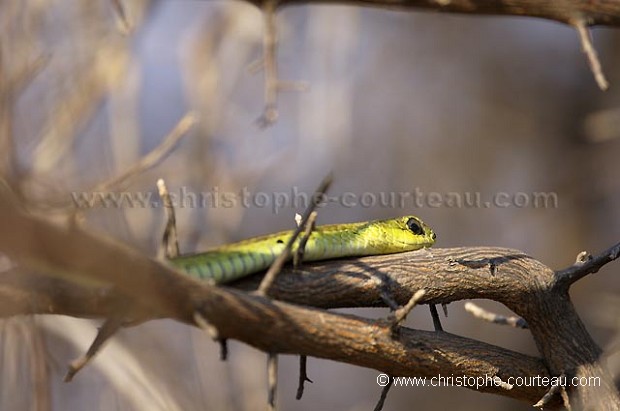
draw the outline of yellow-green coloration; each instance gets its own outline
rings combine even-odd
[[[409,251],[432,246],[436,237],[433,231],[414,215],[399,218],[366,222],[318,226],[311,234],[305,246],[303,257],[303,261],[317,261],[345,257],[387,254]],[[172,259],[171,263],[191,276],[220,283],[233,281],[251,274],[267,269],[284,249],[288,240],[293,233],[292,230],[253,238],[236,243],[225,245],[207,252],[182,256]],[[296,252],[299,242],[299,237],[292,249],[292,254]]]

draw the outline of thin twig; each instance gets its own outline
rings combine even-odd
[[[112,315],[110,318],[106,319],[103,325],[99,329],[95,339],[89,348],[86,354],[79,358],[71,362],[64,378],[64,382],[70,382],[79,371],[90,362],[95,355],[99,352],[105,342],[111,338],[123,325],[124,321],[124,317],[121,315]]]
[[[394,382],[394,378],[390,374],[388,384],[383,387],[381,393],[380,398],[376,405],[374,409],[374,411],[381,411],[383,408],[385,401],[390,390]]]
[[[131,31],[132,27],[128,19],[126,14],[125,9],[121,0],[111,0],[113,7],[117,14],[122,25],[122,33],[127,34]]]
[[[174,206],[172,202],[164,180],[160,178],[157,182],[158,192],[162,200],[167,219],[167,220],[158,254],[162,257],[169,259],[177,257],[180,253],[176,225],[176,220]]]
[[[304,255],[307,242],[315,227],[315,225],[318,214],[316,211],[310,213],[308,220],[305,225],[305,229],[293,258],[293,266],[297,267],[301,264]],[[300,217],[299,226],[302,222]]]
[[[429,304],[429,307],[435,331],[443,331],[443,329],[439,316],[437,309],[435,304]]]
[[[305,211],[302,218],[302,222],[296,229],[288,240],[283,251],[275,260],[272,264],[262,280],[256,294],[263,296],[266,296],[269,289],[282,268],[285,262],[289,259],[293,245],[304,228],[312,213],[324,199],[325,194],[332,182],[333,178],[331,173],[325,177],[316,190],[312,198],[312,200]]]
[[[89,190],[92,192],[97,192],[110,191],[125,183],[132,178],[155,166],[169,154],[176,144],[197,122],[197,117],[194,112],[190,112],[183,116],[176,125],[157,147],[143,157],[137,162],[120,174],[105,181],[101,182]],[[69,216],[69,220],[77,225],[82,217],[83,209],[75,207]]]
[[[620,255],[620,243],[618,243],[603,252],[584,261],[578,261],[570,267],[555,272],[555,287],[567,289],[575,282],[589,274],[595,273],[606,264],[617,259]]]
[[[296,399],[299,400],[303,397],[305,382],[313,383],[313,381],[308,377],[307,372],[307,356],[303,355],[299,355],[299,374],[298,387],[296,395]]]
[[[426,293],[425,289],[421,289],[414,293],[406,305],[398,309],[391,314],[389,320],[392,324],[391,325],[392,332],[396,331],[397,327],[399,327],[406,318],[407,316],[418,303],[422,299]]]
[[[174,128],[164,139],[160,145],[143,157],[136,163],[120,174],[106,181],[100,183],[94,187],[91,191],[109,191],[119,186],[139,174],[140,174],[156,165],[169,154],[176,144],[198,121],[195,113],[189,112],[180,120]]]
[[[263,45],[264,89],[264,111],[262,115],[258,120],[259,127],[267,127],[273,124],[277,121],[278,113],[277,104],[278,82],[277,51],[277,37],[276,10],[277,0],[266,0],[263,4],[264,27],[263,40]]]
[[[267,368],[268,374],[268,411],[276,411],[277,380],[278,362],[278,355],[275,353],[269,353],[268,356]]]
[[[309,87],[306,82],[284,81],[279,79],[277,60],[278,37],[277,30],[276,11],[278,0],[265,0],[262,5],[264,20],[263,45],[263,58],[258,61],[251,63],[248,69],[251,73],[255,73],[264,68],[264,111],[257,121],[257,124],[262,128],[266,128],[274,124],[278,118],[278,93],[281,91],[306,91]]]
[[[302,262],[307,242],[311,234],[315,227],[316,220],[318,213],[314,210],[310,215],[305,225],[305,230],[303,235],[300,240],[298,247],[294,255],[293,262],[293,267],[298,267]],[[307,375],[307,356],[303,355],[299,355],[299,375],[298,386],[296,394],[296,399],[299,400],[302,398],[306,381],[311,382]],[[300,214],[296,214],[295,218],[297,226],[302,226],[303,220],[302,216]]]
[[[584,19],[578,19],[572,23],[578,33],[580,39],[583,52],[586,54],[591,70],[600,89],[604,91],[609,88],[609,84],[603,72],[602,67],[595,48],[593,45],[590,31]]]
[[[40,73],[47,67],[51,59],[50,55],[39,55],[20,72],[9,81],[10,91],[15,97],[24,89],[29,86],[36,77]]]
[[[523,318],[515,316],[505,316],[495,313],[486,310],[472,302],[466,302],[464,306],[465,310],[471,314],[475,317],[482,320],[496,324],[503,325],[507,325],[511,326],[515,328],[528,329],[529,327],[527,323]]]
[[[160,178],[157,182],[158,191],[163,203],[167,218],[167,221],[158,254],[162,257],[169,259],[177,257],[180,253],[176,224],[175,210],[164,180]],[[227,360],[228,354],[228,350],[227,339],[219,338],[217,329],[206,321],[207,320],[196,312],[194,319],[199,326],[208,332],[211,337],[220,344],[220,359],[223,361]]]

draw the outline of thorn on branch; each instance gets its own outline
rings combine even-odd
[[[299,400],[303,397],[305,382],[313,383],[313,381],[307,377],[307,356],[303,355],[300,355],[299,360],[300,360],[299,365],[300,366],[299,373],[298,387],[296,395],[296,399]]]
[[[220,347],[220,360],[222,361],[226,361],[228,357],[228,348],[227,339],[220,339],[218,340]]]
[[[392,334],[396,334],[398,329],[407,316],[418,303],[422,299],[426,293],[425,289],[421,289],[415,292],[406,305],[396,310],[391,314],[389,319],[391,323],[391,328]]]
[[[330,172],[322,181],[312,197],[312,201],[304,212],[301,222],[288,240],[284,249],[271,265],[260,284],[256,293],[261,296],[266,296],[269,289],[275,280],[282,268],[284,264],[289,258],[291,254],[293,245],[307,224],[313,211],[325,200],[325,195],[334,178]]]
[[[379,400],[376,405],[374,409],[374,411],[381,411],[383,408],[385,401],[390,390],[394,382],[394,377],[390,375],[389,378],[388,384],[383,387],[381,393]]]
[[[70,382],[79,371],[86,366],[99,351],[102,347],[104,343],[110,339],[123,325],[124,321],[123,317],[119,315],[114,315],[105,320],[104,324],[100,327],[95,338],[95,339],[87,351],[87,353],[81,357],[71,362],[64,378],[64,382]]]
[[[433,324],[435,331],[443,331],[443,329],[437,309],[435,304],[429,304],[431,315],[433,322]]]
[[[523,318],[515,316],[505,316],[488,311],[471,302],[467,302],[464,306],[465,310],[477,318],[491,323],[502,325],[507,325],[511,326],[515,328],[528,329],[529,327],[527,323]]]
[[[603,72],[601,64],[597,53],[592,42],[591,32],[587,26],[585,20],[579,19],[572,22],[572,24],[578,32],[583,52],[585,53],[596,82],[601,90],[604,91],[609,88],[609,84]]]
[[[269,353],[267,366],[268,370],[268,411],[275,411],[276,409],[277,381],[277,373],[278,359],[278,355],[274,353]]]

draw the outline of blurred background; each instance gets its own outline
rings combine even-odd
[[[319,210],[319,223],[349,222],[411,214],[419,215],[438,235],[437,247],[489,245],[520,249],[556,269],[571,265],[580,251],[597,252],[619,241],[620,171],[620,30],[594,29],[594,41],[611,84],[609,92],[598,90],[574,30],[553,22],[527,18],[483,17],[317,5],[285,8],[277,16],[279,37],[278,58],[281,79],[305,81],[308,91],[279,94],[279,120],[264,130],[255,123],[263,111],[263,76],[250,70],[262,53],[263,19],[259,9],[240,1],[124,1],[127,25],[109,0],[26,0],[0,3],[0,122],[2,167],[31,205],[51,218],[61,219],[76,208],[75,193],[84,193],[132,166],[159,145],[184,115],[193,110],[199,122],[161,162],[116,189],[156,197],[155,181],[164,177],[172,194],[230,195],[235,201],[177,207],[178,230],[183,253],[295,226],[293,216],[305,208],[291,201],[275,208],[273,193],[310,193],[330,169],[336,177],[330,195],[357,201],[334,201]],[[155,321],[121,331],[71,384],[61,382],[67,363],[87,350],[101,322],[64,317],[44,316],[3,320],[0,324],[0,410],[262,410],[266,402],[266,355],[249,347],[230,341],[230,360],[219,362],[219,347],[200,331],[168,320]],[[308,362],[309,383],[302,401],[296,401],[297,357],[282,357],[280,363],[278,402],[282,410],[370,410],[379,398],[375,371],[312,358]],[[606,351],[612,371],[619,374],[620,283],[617,264],[611,264],[573,287],[572,298],[590,333]],[[157,202],[126,202],[116,206],[99,204],[80,210],[85,226],[155,256],[166,217]],[[394,388],[386,401],[384,410],[419,409],[531,409],[527,404],[459,388]],[[536,348],[529,332],[480,322],[463,311],[463,303],[454,303],[443,321],[445,330],[536,356]],[[479,205],[437,204],[429,194],[481,197]],[[412,328],[433,329],[428,309],[420,306],[406,322]],[[342,310],[369,317],[386,316],[387,309]],[[499,304],[480,300],[479,305],[504,315],[510,312]],[[545,206],[535,202],[536,193],[549,193],[551,201]],[[381,202],[381,193],[394,193],[405,201]],[[420,201],[413,201],[397,193],[414,193]],[[501,206],[493,205],[500,192]]]

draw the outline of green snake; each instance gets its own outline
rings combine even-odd
[[[415,216],[407,216],[392,219],[353,223],[318,226],[311,232],[303,251],[303,261],[316,261],[346,257],[388,254],[415,250],[434,245],[436,236],[432,229]],[[293,233],[292,230],[253,238],[219,247],[202,253],[183,255],[169,260],[173,265],[193,277],[214,282],[218,284],[230,282],[267,269],[284,249],[288,240]],[[299,237],[293,245],[291,255],[295,254],[299,245]]]

